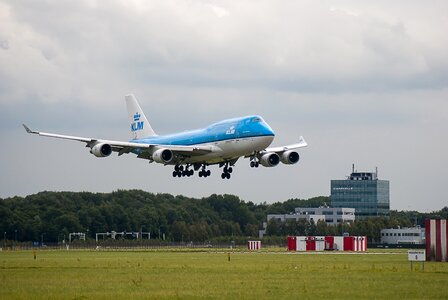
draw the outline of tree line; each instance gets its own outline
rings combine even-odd
[[[233,195],[213,195],[199,199],[163,194],[155,194],[138,190],[120,190],[110,193],[68,192],[42,192],[24,197],[13,197],[0,200],[0,232],[3,239],[22,241],[39,241],[44,238],[48,242],[56,242],[68,237],[69,232],[83,232],[90,238],[95,238],[96,233],[116,231],[117,232],[149,232],[152,239],[164,239],[175,242],[187,241],[202,242],[226,238],[235,239],[243,237],[256,238],[268,214],[284,214],[293,212],[295,207],[317,207],[330,204],[329,197],[322,196],[309,199],[292,199],[271,204],[246,202]],[[448,206],[439,211],[428,215],[416,212],[402,212],[392,211],[389,218],[371,218],[337,226],[327,226],[325,222],[309,223],[303,221],[280,223],[270,221],[267,228],[267,233],[270,237],[292,235],[338,235],[343,232],[359,235],[367,235],[370,240],[378,240],[380,229],[401,226],[411,226],[416,223],[422,225],[426,217],[448,217]]]

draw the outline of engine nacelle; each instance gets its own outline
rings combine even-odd
[[[174,156],[172,151],[168,149],[159,149],[153,153],[152,158],[155,162],[164,164],[168,164],[173,160]]]
[[[267,153],[263,155],[262,155],[260,159],[260,164],[265,167],[274,167],[278,165],[280,161],[280,158],[278,154],[276,153]]]
[[[97,157],[106,157],[110,156],[112,152],[112,148],[111,145],[103,143],[99,143],[97,144],[96,144],[92,147],[90,152]]]
[[[290,150],[283,153],[280,157],[281,162],[285,164],[295,164],[299,161],[300,157],[298,153],[295,151]]]

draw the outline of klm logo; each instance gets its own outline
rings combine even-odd
[[[134,123],[131,124],[131,131],[135,131],[142,130],[144,127],[144,122],[139,120],[141,116],[138,112],[133,116],[134,120]]]
[[[232,126],[226,131],[226,135],[231,135],[235,133],[235,126]]]

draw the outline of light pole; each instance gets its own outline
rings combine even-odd
[[[41,236],[41,247],[43,247],[43,238],[45,234],[46,233],[42,233]]]

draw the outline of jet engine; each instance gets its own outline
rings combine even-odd
[[[274,167],[278,165],[280,161],[280,158],[278,154],[276,153],[265,153],[267,154],[263,154],[259,160],[261,165],[262,165],[265,167]]]
[[[280,157],[281,162],[285,164],[295,164],[299,161],[300,157],[298,153],[295,151],[290,150],[283,153]]]
[[[112,148],[111,145],[103,143],[99,143],[97,144],[96,144],[92,147],[90,152],[97,157],[106,157],[110,156],[112,152]]]
[[[168,164],[173,160],[174,156],[172,151],[168,149],[159,149],[153,153],[152,158],[155,162],[164,164]]]

